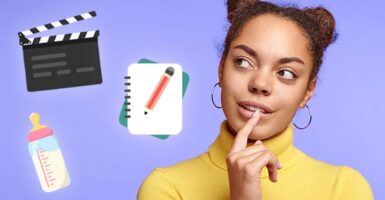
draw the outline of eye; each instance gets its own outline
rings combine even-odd
[[[252,68],[252,64],[251,66],[250,62],[243,58],[236,58],[235,60],[235,64],[240,67],[243,68]]]
[[[286,79],[293,79],[297,78],[297,75],[293,72],[289,70],[285,69],[278,72],[278,74],[282,77]]]

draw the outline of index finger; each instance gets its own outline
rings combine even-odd
[[[255,125],[257,124],[260,118],[260,111],[258,110],[256,110],[252,117],[248,120],[245,124],[238,132],[234,140],[234,142],[230,151],[230,153],[238,152],[239,151],[245,148],[246,148],[247,144],[248,137],[250,134]]]

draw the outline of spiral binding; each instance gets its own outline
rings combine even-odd
[[[130,103],[131,95],[130,97],[131,87],[130,89],[131,84],[129,80],[132,78],[130,76],[126,76],[124,77],[126,82],[125,83],[126,88],[125,91],[125,101],[124,106],[125,104],[125,109],[124,109],[126,113],[125,118],[129,118],[132,116],[130,115],[129,114],[129,113],[131,110],[132,109],[128,107],[132,104]]]

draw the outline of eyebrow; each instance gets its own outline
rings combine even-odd
[[[305,65],[305,64],[300,58],[296,57],[286,57],[288,58],[283,58],[279,60],[279,63],[282,64],[293,62],[295,62]]]
[[[244,51],[256,59],[258,57],[256,51],[255,51],[251,48],[245,45],[241,44],[236,46],[235,45],[234,49],[240,49]],[[284,64],[292,62],[296,62],[305,65],[304,61],[297,57],[284,57],[286,58],[281,58],[277,63]]]
[[[236,46],[235,45],[234,49],[240,49],[244,51],[250,55],[251,56],[255,58],[257,58],[257,53],[251,48],[245,45],[241,44]]]

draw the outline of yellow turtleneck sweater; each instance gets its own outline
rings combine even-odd
[[[278,182],[274,183],[269,180],[268,173],[266,167],[262,169],[260,177],[262,189],[262,199],[267,200],[373,200],[373,195],[370,186],[363,176],[355,170],[346,166],[334,166],[314,159],[308,156],[296,148],[293,144],[293,126],[290,124],[282,133],[275,137],[268,140],[263,141],[264,146],[275,154],[278,158],[283,167],[278,173]],[[177,200],[181,199],[188,200],[225,200],[229,199],[229,190],[228,177],[226,163],[226,157],[233,143],[234,137],[227,129],[226,120],[221,124],[221,130],[219,135],[215,142],[210,146],[209,151],[196,157],[166,168],[156,168],[143,182],[136,197],[140,200]]]

